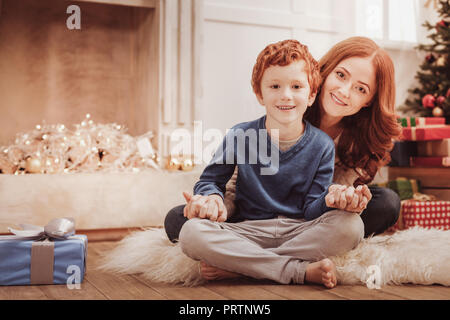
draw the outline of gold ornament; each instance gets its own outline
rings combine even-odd
[[[181,164],[181,169],[184,171],[190,171],[192,170],[194,165],[192,159],[188,158],[187,158],[183,160]]]
[[[440,56],[436,61],[436,65],[441,67],[444,66],[445,66],[445,58],[444,56]]]
[[[168,162],[166,168],[167,169],[170,171],[175,171],[180,169],[181,168],[181,164],[178,158],[174,157],[169,157]]]
[[[26,159],[26,165],[25,170],[26,168],[27,173],[41,173],[42,169],[41,160],[37,158],[31,157],[30,157]]]
[[[439,107],[435,107],[432,111],[433,116],[436,117],[442,117],[444,113],[443,111],[444,110]]]

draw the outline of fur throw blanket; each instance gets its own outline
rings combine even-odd
[[[338,283],[343,284],[366,284],[372,271],[369,267],[376,266],[379,273],[378,285],[410,283],[428,285],[436,283],[450,287],[450,231],[414,227],[403,231],[398,231],[391,235],[382,235],[364,239],[355,249],[340,256],[329,257],[336,264]],[[166,236],[164,229],[153,228],[141,231],[137,231],[120,241],[114,249],[104,254],[101,261],[100,270],[123,274],[131,274],[140,273],[150,281],[187,286],[194,286],[204,283],[199,272],[199,262],[195,261],[184,255],[178,244],[171,243]]]

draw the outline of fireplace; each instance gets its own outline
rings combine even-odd
[[[195,79],[199,79],[196,66],[200,58],[198,33],[202,0],[81,0],[75,1],[53,0],[0,0],[0,146],[12,144],[17,133],[29,131],[39,124],[63,124],[67,127],[81,122],[88,115],[97,123],[115,123],[126,126],[130,135],[137,136],[151,131],[155,134],[152,143],[162,157],[169,155],[170,132],[178,127],[192,130],[195,113],[196,95]],[[7,223],[27,222],[42,225],[52,218],[62,216],[74,216],[82,229],[116,228],[149,225],[161,225],[166,211],[181,202],[181,191],[190,190],[198,175],[198,171],[173,173],[163,171],[138,174],[34,174],[19,176],[0,174],[0,232],[5,232]],[[72,4],[80,8],[80,29],[69,29],[67,22],[73,13],[67,10]]]

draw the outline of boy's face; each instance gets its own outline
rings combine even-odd
[[[271,66],[266,69],[261,80],[261,90],[262,96],[257,96],[259,103],[266,107],[267,119],[274,123],[284,126],[295,123],[302,119],[303,115],[307,108],[314,102],[315,94],[311,94],[307,74],[305,70],[305,63],[302,59],[285,66]]]

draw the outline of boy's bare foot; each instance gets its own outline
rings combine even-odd
[[[200,263],[200,272],[202,277],[206,280],[218,280],[236,278],[241,277],[241,275],[237,273],[230,272],[213,266],[211,266],[202,261]]]
[[[330,259],[326,258],[320,261],[308,264],[306,269],[305,282],[309,282],[322,284],[326,287],[331,289],[337,285],[336,270],[334,263]]]

